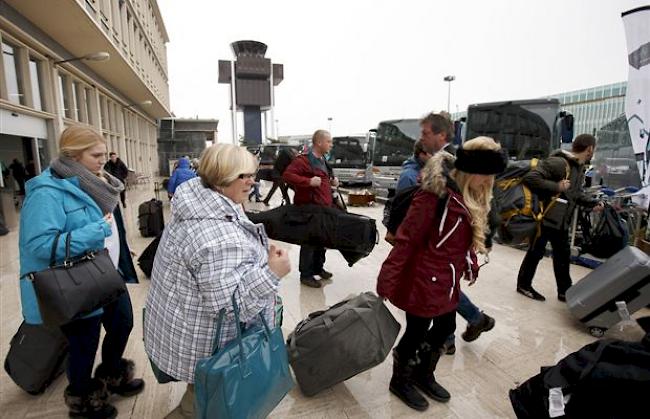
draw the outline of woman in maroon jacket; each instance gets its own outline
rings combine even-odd
[[[455,311],[459,300],[460,280],[463,276],[473,284],[479,274],[476,253],[487,253],[484,242],[495,174],[506,168],[507,159],[499,144],[489,137],[479,137],[465,143],[457,152],[457,157],[445,152],[440,152],[430,159],[422,171],[422,187],[415,195],[405,218],[397,231],[393,249],[383,264],[378,277],[377,293],[393,304],[406,312],[406,331],[394,351],[394,368],[389,389],[413,409],[426,410],[429,402],[415,389],[416,386],[436,401],[447,402],[451,395],[434,379],[434,372],[445,340],[455,329]]]

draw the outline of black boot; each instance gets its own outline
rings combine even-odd
[[[133,361],[125,359],[121,359],[118,368],[110,371],[104,364],[100,364],[95,371],[95,377],[105,383],[108,390],[112,393],[125,397],[129,397],[140,393],[144,388],[144,381],[141,379],[134,379],[134,372],[135,366]]]
[[[436,367],[441,355],[440,349],[433,349],[429,344],[424,344],[418,353],[418,357],[420,360],[414,378],[414,384],[428,396],[439,402],[448,402],[450,399],[450,394],[446,389],[436,382],[434,374]]]
[[[410,359],[405,361],[401,361],[397,352],[393,349],[393,375],[390,382],[390,391],[398,397],[408,406],[419,411],[424,411],[429,407],[429,403],[415,388],[412,382],[412,378],[416,365],[416,360]]]
[[[70,390],[70,385],[65,389],[64,396],[64,400],[69,409],[69,417],[74,418],[103,419],[111,419],[117,417],[117,411],[115,407],[108,403],[109,394],[103,382],[97,379],[93,379],[87,393],[74,395]]]

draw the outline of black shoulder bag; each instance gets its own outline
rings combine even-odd
[[[126,287],[123,279],[113,264],[107,249],[89,252],[82,256],[75,258],[70,257],[70,248],[71,232],[67,232],[65,245],[66,251],[65,259],[62,264],[56,264],[56,250],[61,233],[57,233],[52,246],[50,266],[46,269],[28,274],[28,277],[33,283],[39,306],[44,323],[49,326],[61,326],[80,316],[88,314],[116,300],[122,293],[126,292]]]

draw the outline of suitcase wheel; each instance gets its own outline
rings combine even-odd
[[[589,327],[589,333],[594,337],[599,338],[603,337],[606,329],[598,327]]]

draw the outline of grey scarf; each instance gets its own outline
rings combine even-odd
[[[104,171],[102,175],[108,180],[108,184],[87,169],[81,164],[72,159],[65,157],[60,157],[50,162],[50,167],[60,178],[67,178],[77,176],[79,180],[81,189],[93,198],[104,214],[113,212],[118,203],[120,192],[125,189],[121,181]]]

